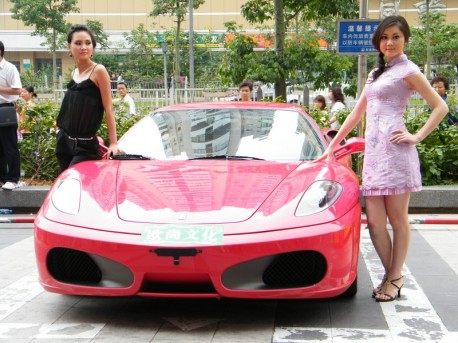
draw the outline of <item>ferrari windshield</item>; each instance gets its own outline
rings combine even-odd
[[[178,160],[222,158],[242,160],[297,161],[317,159],[324,151],[324,146],[316,130],[302,113],[294,110],[229,108],[197,109],[193,108],[167,111],[158,111],[151,114],[142,119],[123,136],[119,143],[119,147],[124,153],[138,155],[157,160]]]

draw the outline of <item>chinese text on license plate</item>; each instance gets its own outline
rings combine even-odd
[[[156,225],[152,224],[146,226],[143,230],[141,237],[141,242],[149,244],[173,244],[175,243],[215,245],[221,245],[223,236],[223,225],[182,225],[178,224],[162,225]]]

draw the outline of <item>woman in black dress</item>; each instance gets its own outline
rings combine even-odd
[[[67,34],[67,47],[76,64],[76,68],[72,74],[72,79],[67,85],[67,90],[63,100],[57,120],[57,125],[59,130],[57,135],[56,154],[61,171],[76,163],[88,160],[98,159],[98,153],[99,143],[96,134],[100,127],[105,113],[109,137],[109,143],[108,154],[118,154],[116,127],[110,87],[110,77],[104,65],[97,64],[91,60],[96,44],[95,38],[91,31],[84,25],[74,25]]]

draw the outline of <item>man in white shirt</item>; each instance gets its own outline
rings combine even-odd
[[[117,86],[117,90],[119,95],[122,100],[122,103],[124,103],[128,105],[128,109],[127,116],[130,117],[136,115],[136,110],[134,101],[130,95],[128,93],[128,88],[125,82],[118,82]]]
[[[20,180],[20,154],[18,148],[18,138],[17,133],[18,125],[16,121],[16,125],[0,126],[0,185],[1,189],[10,191],[16,188],[20,187],[19,178]],[[18,70],[13,64],[4,59],[4,53],[5,49],[4,45],[0,40],[0,107],[16,107],[16,101],[23,90]]]

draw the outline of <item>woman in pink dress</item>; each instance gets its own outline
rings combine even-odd
[[[404,52],[404,47],[410,36],[410,30],[407,21],[401,16],[391,16],[384,19],[378,27],[372,38],[373,45],[380,52],[376,68],[370,72],[366,85],[355,107],[343,124],[321,159],[331,159],[332,152],[347,135],[360,121],[366,111],[365,149],[362,182],[362,192],[365,197],[368,225],[372,241],[385,271],[381,284],[373,290],[373,297],[380,302],[392,301],[400,296],[403,281],[402,270],[407,254],[410,238],[410,228],[408,216],[408,206],[411,192],[420,191],[422,186],[418,154],[415,145],[423,140],[441,121],[448,111],[447,105],[434,90],[416,65],[408,59]],[[403,121],[404,112],[409,99],[414,91],[418,92],[426,101],[433,110],[425,125],[415,133],[408,132]],[[387,218],[392,226],[393,236],[392,240],[387,228]]]

